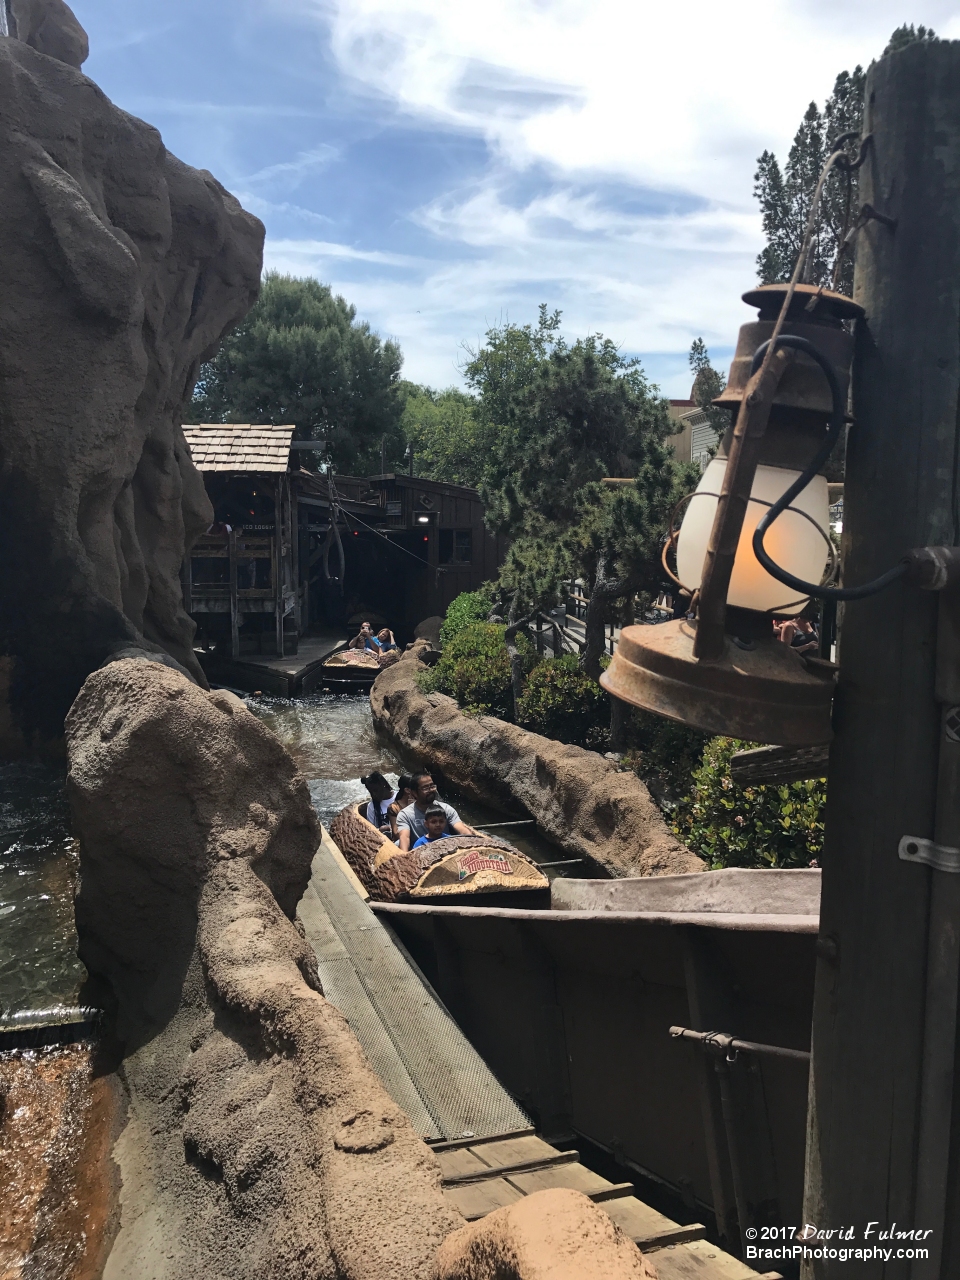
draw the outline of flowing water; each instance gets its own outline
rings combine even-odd
[[[77,860],[70,832],[63,767],[35,762],[0,763],[0,1029],[29,1026],[41,1021],[60,1022],[76,1008],[85,971],[77,956],[73,904]]]
[[[402,763],[377,740],[367,695],[321,694],[298,701],[267,697],[247,698],[247,705],[280,737],[307,779],[315,808],[327,828],[335,814],[350,802],[369,798],[359,778],[376,769],[395,782]],[[532,827],[510,826],[495,831],[537,862],[565,861],[568,855],[539,836]],[[476,826],[506,822],[510,817],[446,790],[441,797],[456,807],[464,821]],[[547,876],[582,874],[582,863],[561,867],[546,867]]]

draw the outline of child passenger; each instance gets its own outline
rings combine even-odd
[[[439,839],[447,838],[447,833],[446,829],[448,821],[446,810],[438,804],[431,804],[424,812],[424,822],[426,829],[426,834],[418,839],[413,846],[414,850]]]

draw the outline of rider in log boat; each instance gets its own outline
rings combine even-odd
[[[437,788],[430,773],[421,772],[413,775],[412,780],[416,795],[414,802],[399,812],[397,819],[400,851],[408,852],[420,838],[427,835],[426,814],[429,808],[436,805],[444,812],[446,822],[444,834],[469,836],[478,834],[474,829],[462,822],[458,813],[453,807],[438,800]]]
[[[362,812],[364,817],[384,834],[396,839],[396,817],[402,806],[397,803],[399,792],[395,790],[381,772],[375,771],[365,777],[361,777],[360,781],[370,796],[370,801]]]
[[[444,808],[436,803],[427,808],[424,815],[426,834],[418,839],[412,847],[416,849],[442,839],[450,838],[447,831],[447,815]]]

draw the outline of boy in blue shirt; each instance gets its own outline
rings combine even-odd
[[[446,838],[448,834],[446,830],[448,820],[446,811],[438,804],[432,804],[425,809],[424,820],[426,828],[426,834],[415,841],[413,850],[440,839]]]

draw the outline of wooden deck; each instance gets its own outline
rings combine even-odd
[[[631,1182],[612,1182],[582,1165],[576,1150],[560,1150],[537,1135],[528,1118],[466,1038],[386,921],[372,913],[363,890],[325,830],[298,914],[315,953],[325,996],[342,1011],[386,1088],[439,1158],[445,1198],[470,1222],[539,1190],[566,1187],[578,1190],[598,1204],[651,1259],[659,1280],[757,1280],[757,1273],[705,1239],[707,1229],[700,1223],[678,1224],[638,1198]]]
[[[282,697],[297,697],[313,692],[321,683],[323,662],[333,652],[345,643],[343,632],[299,637],[298,654],[279,656],[275,654],[248,654],[236,659],[196,650],[197,656],[210,683],[226,685],[249,692],[260,691]]]
[[[562,1151],[550,1145],[529,1128],[482,1139],[452,1141],[432,1144],[442,1167],[444,1196],[469,1221],[476,1221],[488,1213],[542,1190],[563,1187],[580,1191],[602,1207],[612,1219],[650,1257],[660,1280],[759,1280],[755,1271],[707,1241],[703,1224],[677,1224],[636,1197],[632,1183],[611,1183],[580,1164],[577,1151]],[[770,1280],[779,1273],[767,1273]]]

